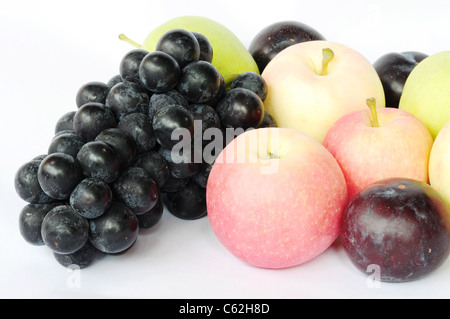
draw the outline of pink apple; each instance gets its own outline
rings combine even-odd
[[[369,97],[375,97],[378,102],[378,107],[385,107],[385,96],[381,81],[374,67],[361,53],[343,44],[330,41],[317,40],[295,44],[283,50],[266,66],[262,74],[268,88],[268,93],[264,102],[266,111],[273,116],[279,127],[297,128],[322,142],[327,132],[334,122],[344,115],[354,111],[363,110],[365,101]]]
[[[207,206],[208,216],[212,229],[219,240],[234,256],[247,263],[256,267],[276,269],[291,267],[307,262],[322,253],[332,244],[339,234],[341,217],[347,201],[347,190],[344,176],[336,161],[326,149],[316,140],[304,133],[294,129],[280,128],[265,128],[245,132],[228,144],[215,161],[210,173],[207,185]]]
[[[366,102],[371,107],[364,111],[353,112],[342,117],[328,131],[323,144],[337,160],[346,178],[350,199],[370,184],[383,179],[395,177],[408,178],[428,183],[428,162],[433,140],[430,132],[422,122],[410,113],[394,108],[376,108],[375,101],[370,99]]]

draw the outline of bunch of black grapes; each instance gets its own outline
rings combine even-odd
[[[228,88],[222,76],[212,63],[213,51],[210,42],[203,35],[182,29],[172,29],[161,37],[154,52],[138,49],[127,52],[120,62],[119,73],[106,82],[89,82],[80,87],[76,96],[77,109],[60,117],[55,127],[55,134],[46,153],[36,157],[21,166],[15,174],[15,188],[19,197],[28,203],[20,212],[19,227],[23,238],[32,245],[48,245],[58,262],[64,266],[75,264],[84,269],[103,254],[119,254],[130,248],[136,240],[140,229],[149,229],[160,221],[164,208],[180,219],[193,220],[206,216],[206,187],[209,173],[215,158],[230,139],[225,138],[227,129],[249,129],[276,125],[271,116],[264,112],[263,101],[267,93],[266,84],[260,75],[250,72],[239,74]],[[208,156],[204,154],[205,146],[214,141],[217,147]],[[209,128],[214,134],[205,134]]]

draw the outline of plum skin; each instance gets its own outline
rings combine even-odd
[[[353,198],[349,203],[343,214],[341,232],[341,243],[354,265],[365,273],[369,265],[378,265],[380,269],[380,281],[385,282],[405,282],[420,279],[436,269],[445,262],[450,253],[450,210],[438,193],[426,183],[408,179],[392,178],[372,184]]]

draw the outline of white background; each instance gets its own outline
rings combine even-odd
[[[327,39],[343,43],[359,51],[371,61],[388,52],[415,50],[430,54],[450,49],[450,2],[446,0],[406,1],[327,0],[313,1],[278,0],[274,1],[173,1],[25,1],[17,0],[0,2],[0,127],[2,140],[0,174],[0,296],[4,298],[429,298],[450,297],[450,259],[435,272],[418,281],[400,284],[381,284],[379,288],[370,288],[367,284],[368,274],[361,273],[351,264],[338,242],[317,258],[301,266],[280,270],[259,269],[246,265],[227,252],[212,233],[207,218],[195,221],[182,221],[165,212],[162,220],[155,228],[141,233],[135,246],[124,255],[107,257],[77,274],[77,285],[72,285],[75,274],[56,263],[48,248],[31,246],[21,238],[18,228],[18,215],[25,203],[15,193],[13,179],[18,167],[35,156],[46,153],[57,120],[62,114],[75,109],[75,94],[81,85],[90,81],[106,81],[117,73],[120,58],[133,47],[117,39],[121,32],[141,43],[151,30],[165,21],[180,15],[202,15],[219,21],[235,33],[247,47],[255,35],[264,27],[274,22],[285,20],[296,20],[308,24],[323,34]]]

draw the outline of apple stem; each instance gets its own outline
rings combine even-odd
[[[370,109],[372,116],[371,121],[372,127],[379,127],[379,125],[376,108],[376,99],[374,98],[370,98],[366,100],[366,103]]]
[[[334,52],[329,48],[326,48],[322,49],[322,57],[323,55],[322,64],[322,69],[319,75],[327,75],[328,73],[328,66],[331,61],[334,57]]]
[[[139,49],[143,49],[143,46],[134,41],[129,38],[124,34],[120,34],[119,37],[119,39],[124,41],[134,46]]]

